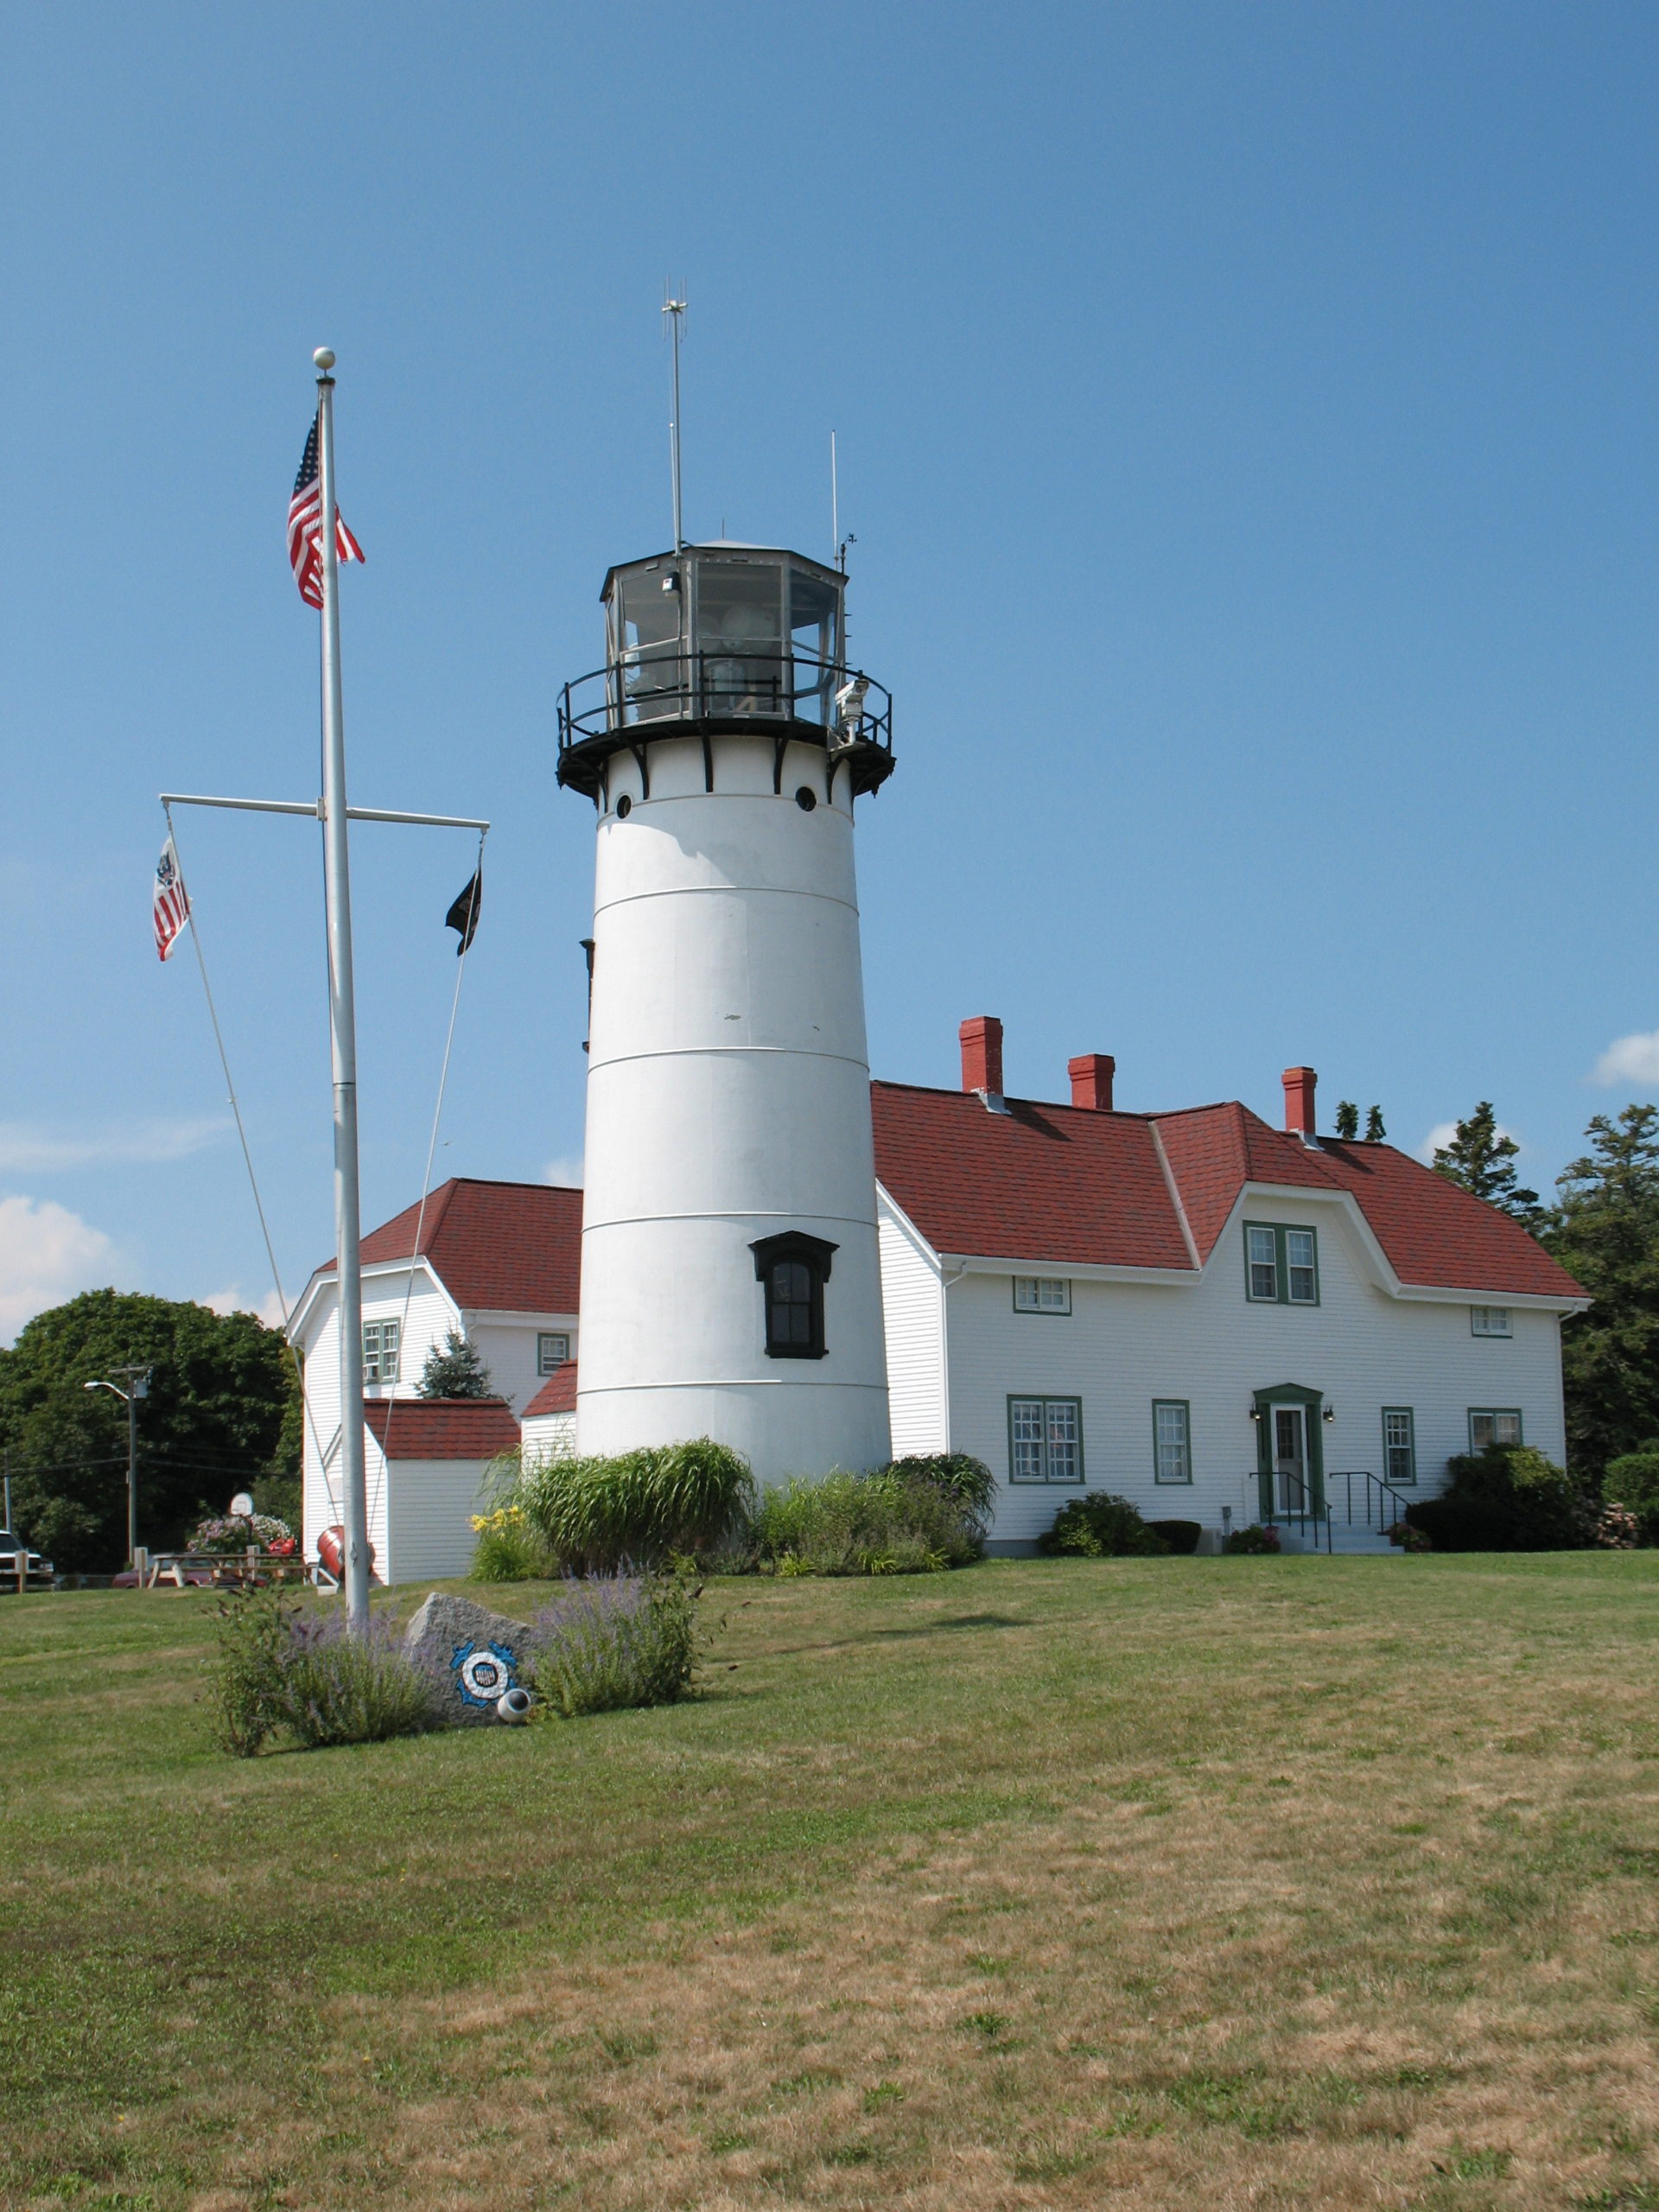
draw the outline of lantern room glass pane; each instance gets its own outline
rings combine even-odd
[[[830,722],[840,655],[840,594],[834,585],[799,568],[790,570],[790,624],[794,712],[798,718],[823,725]]]
[[[700,659],[704,712],[777,715],[783,713],[786,662],[784,649],[783,565],[703,560],[696,562],[696,639]]]
[[[621,576],[618,585],[620,596],[618,653],[621,680],[623,719],[630,724],[683,714],[684,682],[680,653],[681,613],[684,592],[678,575],[671,570],[654,569]]]

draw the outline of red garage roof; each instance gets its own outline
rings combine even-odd
[[[577,1384],[577,1362],[569,1360],[544,1382],[524,1409],[523,1419],[574,1411],[575,1408]]]
[[[371,1400],[364,1407],[365,1422],[390,1460],[486,1460],[517,1447],[521,1440],[518,1422],[503,1400]]]
[[[1157,1155],[1155,1128],[1201,1259],[1207,1260],[1246,1185],[1276,1185],[1353,1196],[1402,1282],[1427,1287],[1577,1300],[1584,1291],[1516,1221],[1389,1145],[1321,1139],[1316,1148],[1272,1128],[1237,1101],[1152,1116],[1008,1100],[1007,1116],[989,1112],[977,1095],[876,1083],[872,1085],[877,1174],[884,1186],[938,1252],[1065,1264],[1192,1268],[1174,1200]]]
[[[420,1248],[457,1304],[467,1310],[573,1314],[578,1312],[582,1191],[543,1185],[453,1179],[429,1194],[421,1226]],[[365,1265],[412,1257],[421,1208],[416,1204],[361,1239],[361,1259]],[[332,1259],[320,1273],[333,1273]]]

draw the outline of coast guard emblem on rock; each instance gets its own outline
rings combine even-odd
[[[451,1662],[458,1694],[467,1705],[493,1708],[502,1694],[513,1686],[514,1655],[509,1647],[499,1643],[479,1643],[469,1642],[456,1645]]]

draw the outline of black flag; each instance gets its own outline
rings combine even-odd
[[[445,925],[460,932],[458,957],[464,955],[470,946],[475,935],[481,898],[481,865],[452,904],[445,917]]]

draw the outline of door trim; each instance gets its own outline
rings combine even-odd
[[[1272,1410],[1274,1404],[1294,1404],[1303,1408],[1307,1483],[1312,1510],[1321,1515],[1326,1510],[1323,1461],[1323,1392],[1308,1387],[1289,1382],[1279,1386],[1259,1389],[1253,1394],[1256,1414],[1259,1508],[1262,1522],[1279,1518],[1274,1491],[1274,1466]]]

